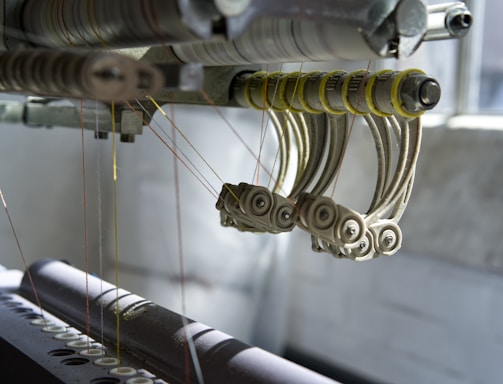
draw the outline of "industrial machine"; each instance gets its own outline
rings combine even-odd
[[[123,141],[132,143],[164,103],[180,103],[266,110],[279,141],[277,172],[267,170],[275,184],[271,188],[242,182],[238,185],[224,183],[216,204],[223,225],[242,231],[275,233],[288,232],[297,226],[311,235],[313,251],[361,261],[394,254],[401,247],[402,235],[398,223],[410,197],[421,140],[421,115],[436,106],[441,96],[439,82],[419,69],[371,71],[290,72],[268,71],[264,64],[408,57],[425,41],[463,37],[473,21],[465,3],[455,2],[429,6],[420,0],[315,0],[309,1],[205,0],[5,0],[1,2],[2,16],[0,67],[0,92],[26,94],[26,100],[0,102],[0,122],[19,122],[36,127],[63,126],[93,130],[97,138],[106,138],[111,132]],[[85,290],[83,274],[60,262],[40,261],[31,267],[18,287],[16,282],[5,287],[0,295],[2,348],[20,361],[33,360],[34,377],[47,377],[42,382],[138,383],[205,382],[329,382],[325,379],[136,296],[91,277]],[[360,212],[335,202],[327,192],[337,178],[355,116],[362,116],[371,131],[376,147],[377,181],[368,212]],[[125,366],[113,353],[114,339],[120,338],[114,318],[121,318]],[[86,324],[86,309],[104,322]],[[17,336],[30,331],[29,340]]]

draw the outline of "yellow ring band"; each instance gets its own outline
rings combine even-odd
[[[250,90],[250,84],[253,79],[258,78],[258,76],[267,75],[267,72],[263,71],[259,71],[254,73],[246,79],[244,87],[244,96],[246,101],[251,108],[262,111],[264,108],[255,104],[252,99],[251,97]]]
[[[415,118],[420,116],[425,112],[423,111],[416,113],[412,113],[408,112],[403,108],[398,94],[399,86],[402,80],[408,75],[412,73],[417,73],[424,74],[423,70],[411,68],[407,70],[401,71],[396,77],[393,82],[391,92],[391,98],[393,106],[399,115],[409,118]]]
[[[281,71],[276,71],[269,74],[267,81],[265,81],[263,86],[264,88],[264,92],[265,102],[267,106],[276,112],[281,112],[286,111],[288,107],[285,103],[278,105],[275,103],[277,98],[281,103],[282,99],[279,95],[281,91],[280,92],[280,87],[282,79],[286,74]],[[277,75],[277,82],[275,87],[275,91],[273,95],[273,100],[269,101],[268,93],[266,88],[270,80]]]
[[[354,76],[363,72],[368,74],[370,72],[366,70],[361,69],[363,70],[359,70],[349,73],[343,83],[342,90],[342,99],[343,103],[347,110],[353,114],[358,115],[366,115],[369,113],[359,111],[351,105],[348,98],[348,94],[349,84]]]
[[[321,104],[325,110],[325,112],[336,115],[341,115],[347,112],[343,110],[337,110],[331,107],[326,96],[325,92],[325,88],[330,78],[337,75],[342,75],[347,72],[341,70],[337,70],[332,72],[326,73],[323,77],[320,83],[319,92],[319,98]]]
[[[286,94],[282,91],[283,99],[281,100],[285,101],[288,106],[288,109],[293,112],[298,113],[304,112],[303,110],[293,107],[293,101],[295,96],[298,91],[298,85],[300,81],[300,79],[303,74],[302,72],[296,71],[297,72],[292,72],[287,75],[284,79],[283,81],[284,85],[284,90],[286,90],[286,86],[289,79],[292,78],[297,77],[296,83],[294,89],[290,103],[286,98]]]
[[[372,94],[374,86],[378,76],[382,75],[386,73],[391,73],[394,71],[385,69],[372,74],[367,83],[365,91],[365,98],[368,106],[372,113],[377,116],[384,117],[389,117],[393,114],[383,112],[378,109],[374,102],[373,96]]]
[[[318,75],[322,73],[321,71],[315,71],[313,72],[307,73],[301,76],[299,83],[298,96],[299,102],[306,112],[313,114],[320,114],[324,112],[323,110],[318,110],[311,107],[307,102],[304,96],[304,90],[305,84],[309,77],[310,76],[314,75]]]

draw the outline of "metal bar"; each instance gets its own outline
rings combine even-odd
[[[457,82],[455,110],[455,115],[459,115],[477,111],[479,102],[482,50],[483,28],[484,24],[485,0],[467,0],[466,3],[471,9],[473,14],[477,21],[472,28],[472,31],[460,41],[457,60],[458,64],[458,72],[456,78]]]
[[[71,50],[67,51],[32,49],[0,53],[0,91],[11,93],[25,93],[43,96],[66,98],[82,98],[93,99],[102,101],[131,100],[159,93],[165,85],[165,74],[155,66],[148,63],[110,52]]]
[[[212,19],[216,12],[211,2],[200,2],[176,0],[153,0],[149,1],[139,0],[115,0],[99,1],[77,0],[64,2],[57,0],[44,1],[34,0],[21,1],[11,0],[16,6],[10,7],[10,29],[24,32],[24,38],[19,39],[36,46],[47,47],[89,47],[112,48],[136,47],[178,42],[183,42],[209,38],[212,33]]]
[[[121,341],[120,345],[129,354],[143,361],[143,365],[156,375],[174,383],[183,383],[188,382],[184,376],[186,365],[184,347],[186,342],[185,335],[190,335],[193,339],[205,381],[209,383],[256,383],[327,384],[335,382],[324,377],[258,348],[250,346],[219,331],[170,311],[122,289],[118,291],[118,303],[116,287],[104,281],[101,289],[101,279],[90,275],[88,279],[88,288],[91,329],[91,336],[99,337],[101,331],[100,312],[103,307],[103,331],[106,342],[115,345],[116,319],[116,308],[119,308]],[[85,273],[62,262],[44,259],[38,261],[29,268],[43,307],[79,330],[85,329],[86,307],[86,277]],[[25,275],[21,284],[20,293],[29,299],[34,300],[29,278]],[[194,365],[190,363],[190,383],[197,383]]]

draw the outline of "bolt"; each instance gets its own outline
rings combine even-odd
[[[403,79],[400,91],[400,97],[403,103],[403,107],[407,112],[416,113],[431,109],[436,106],[440,98],[441,91],[438,82],[434,79],[421,73],[411,73]]]
[[[356,229],[355,226],[350,226],[346,227],[346,233],[348,236],[352,236],[356,233]]]
[[[446,24],[447,28],[453,37],[461,37],[465,35],[471,26],[473,20],[470,12],[463,7],[454,7],[451,11],[447,13],[446,18]]]
[[[329,214],[328,210],[326,209],[322,209],[319,213],[319,219],[322,221],[324,221],[328,219],[330,215]]]
[[[355,239],[358,235],[360,232],[360,225],[353,219],[349,219],[345,221],[343,225],[344,231],[345,236],[344,236],[346,241],[351,241]]]
[[[422,105],[427,108],[431,108],[437,104],[440,100],[441,90],[439,85],[437,81],[433,79],[429,78],[424,81],[420,86],[419,91],[419,100]]]
[[[471,26],[472,18],[470,14],[469,13],[466,13],[455,16],[452,21],[452,25],[456,26],[460,28],[468,28]]]
[[[392,235],[388,235],[383,239],[383,243],[388,247],[391,246],[392,242],[393,242],[394,238]]]
[[[396,241],[396,235],[392,230],[388,229],[384,231],[381,237],[381,241],[383,245],[387,248],[391,248],[395,245]]]
[[[291,216],[290,212],[285,211],[281,213],[283,214],[281,215],[283,220],[285,220],[285,221],[290,219],[291,217]]]
[[[258,208],[262,208],[264,207],[266,203],[265,203],[264,199],[260,198],[256,201],[256,207]]]

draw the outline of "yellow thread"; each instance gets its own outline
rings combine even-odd
[[[350,112],[355,115],[366,115],[369,113],[365,112],[359,111],[354,107],[351,104],[348,97],[349,95],[349,85],[353,77],[363,72],[368,73],[368,71],[366,70],[360,70],[353,72],[349,73],[343,83],[342,88],[342,100],[344,105],[347,109]]]
[[[112,101],[111,106],[112,139],[113,174],[113,189],[114,211],[114,230],[115,252],[115,273],[116,295],[115,311],[116,317],[116,334],[117,350],[116,350],[118,365],[120,368],[120,320],[119,297],[119,275],[118,270],[119,266],[118,247],[118,228],[117,205],[117,171],[116,140],[115,135],[116,131],[115,112],[115,105]]]
[[[365,97],[367,104],[369,108],[373,114],[382,117],[388,117],[392,116],[392,114],[384,112],[378,109],[374,101],[372,92],[373,92],[374,85],[376,81],[379,76],[388,73],[392,73],[392,70],[383,70],[374,73],[369,79],[366,86],[365,93]]]
[[[322,79],[320,83],[319,92],[319,98],[321,104],[325,110],[325,112],[336,115],[341,115],[347,112],[344,110],[337,110],[331,107],[328,100],[326,96],[326,86],[331,77],[337,76],[341,76],[347,73],[341,70],[336,71],[330,72],[324,75],[323,75]]]
[[[115,115],[115,105],[113,101],[112,100],[111,106],[111,110],[112,130],[112,134],[113,132],[112,138],[112,142],[113,162],[113,178],[114,184],[117,180],[117,174],[116,153],[116,145],[115,134],[116,130]]]
[[[308,73],[302,75],[300,79],[299,84],[298,99],[300,104],[305,111],[312,114],[320,114],[324,112],[324,111],[313,108],[309,105],[304,95],[304,91],[305,85],[310,76],[317,75],[319,75],[323,72],[319,71],[316,71]]]
[[[167,114],[155,100],[150,96],[147,97],[150,99],[150,100],[163,116],[168,117]]]
[[[412,68],[412,69],[405,70],[399,73],[393,82],[391,92],[391,98],[393,106],[399,115],[409,118],[415,118],[421,116],[425,111],[421,111],[417,113],[411,113],[405,110],[402,105],[400,101],[399,92],[399,87],[402,80],[409,74],[414,73],[425,74],[422,70]]]
[[[211,165],[207,161],[202,155],[194,146],[187,137],[178,127],[175,123],[167,114],[157,102],[150,96],[146,96],[154,105],[160,112],[170,123],[172,126],[182,137],[189,145],[195,152],[210,170],[219,180],[223,185],[227,185]],[[234,198],[239,202],[239,198],[230,188],[226,186],[226,187]]]

